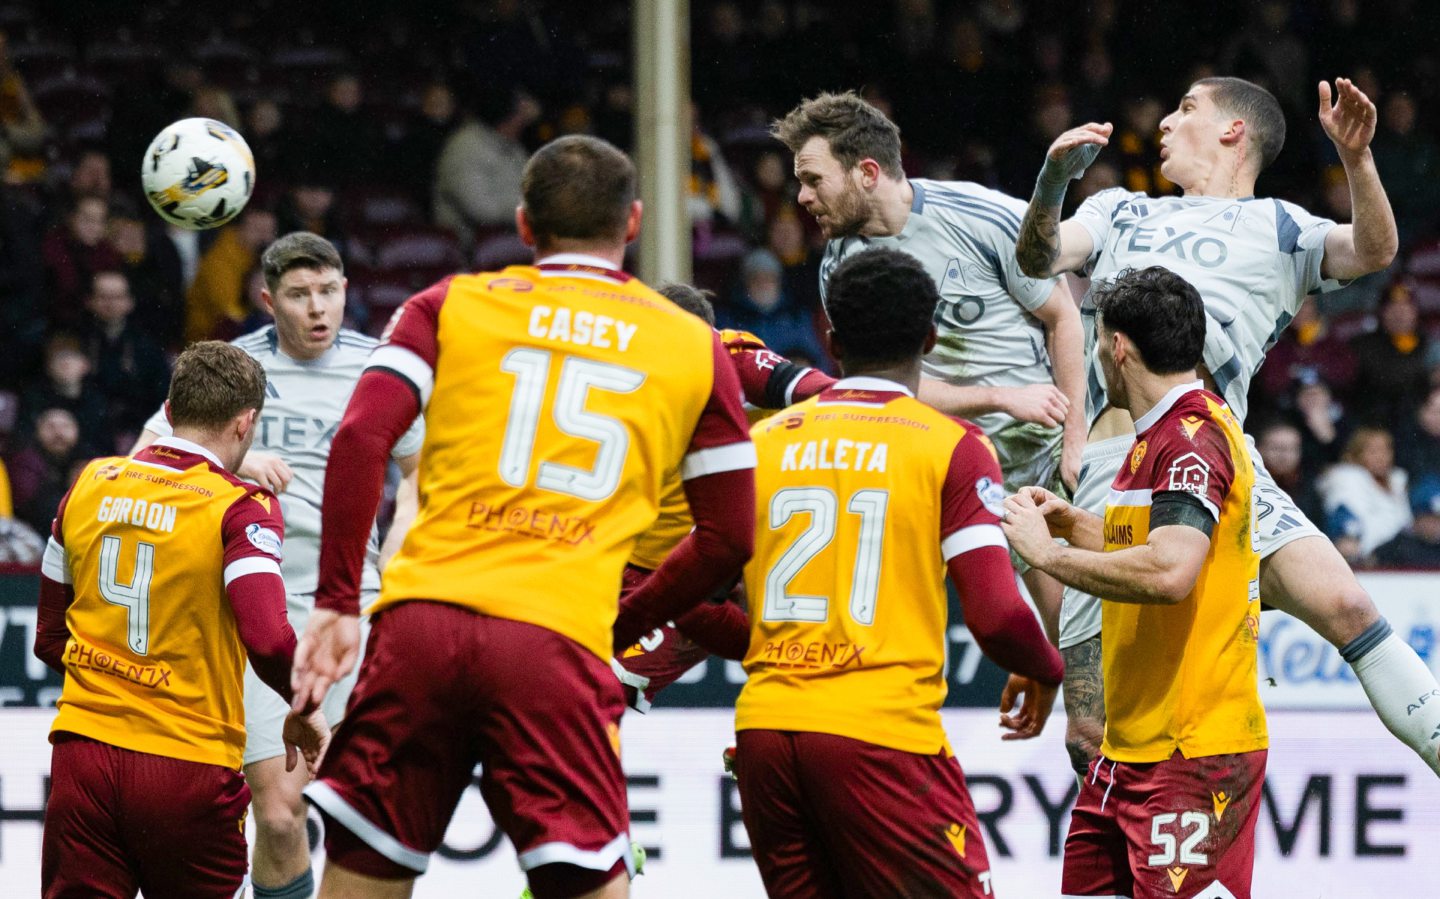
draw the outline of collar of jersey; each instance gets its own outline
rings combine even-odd
[[[557,253],[535,261],[535,266],[556,265],[565,266],[576,265],[602,269],[619,273],[620,271],[609,261],[599,257],[580,253]]]
[[[223,469],[224,467],[218,458],[206,447],[191,441],[171,435],[157,439],[152,445],[164,446],[174,449],[202,456],[217,467]]]
[[[1162,399],[1155,406],[1139,419],[1135,421],[1135,427],[1137,434],[1142,434],[1152,427],[1184,396],[1193,391],[1203,389],[1203,383],[1200,379],[1172,387]]]
[[[912,398],[915,396],[910,389],[900,383],[882,378],[870,376],[854,376],[841,379],[830,387],[828,391],[839,391],[848,389],[872,392],[892,392],[901,393]]]

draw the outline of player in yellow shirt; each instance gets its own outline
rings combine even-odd
[[[246,655],[262,680],[288,700],[295,637],[285,616],[285,590],[280,571],[283,525],[275,496],[230,474],[251,444],[266,385],[260,365],[233,345],[206,341],[192,346],[177,359],[167,405],[175,433],[128,457],[100,458],[87,465],[59,506],[43,562],[35,654],[65,678],[52,731],[52,791],[47,805],[42,854],[44,897],[176,897],[234,897],[243,887],[247,866],[243,819],[251,797],[240,769],[245,738],[241,687]],[[329,736],[319,713],[307,719],[292,714],[283,725],[291,769],[297,743],[313,765]]]
[[[937,288],[917,261],[899,251],[875,248],[841,262],[829,284],[830,345],[845,375],[838,383],[756,426],[756,553],[745,572],[750,624],[739,640],[749,678],[737,703],[737,772],[745,825],[770,896],[913,897],[993,896],[985,848],[961,769],[947,742],[938,713],[945,696],[946,571],[959,591],[966,621],[986,655],[1015,673],[1006,689],[1007,706],[1023,693],[1023,707],[1003,720],[1020,737],[1035,736],[1045,724],[1064,665],[1017,589],[999,522],[1001,473],[988,439],[970,423],[948,417],[915,399],[923,353],[934,347]]]
[[[684,611],[676,584],[706,592],[727,582],[750,555],[754,452],[745,427],[737,378],[715,331],[618,268],[641,223],[635,169],[625,154],[596,138],[572,135],[543,146],[526,165],[516,226],[536,251],[536,264],[446,279],[401,306],[363,374],[333,442],[322,507],[321,574],[314,611],[297,652],[297,705],[313,704],[356,662],[360,570],[390,448],[420,410],[425,416],[417,518],[386,570],[357,687],[319,777],[305,792],[328,822],[322,897],[407,896],[440,840],[477,763],[483,766],[481,790],[493,817],[512,840],[535,897],[624,897],[631,863],[624,776],[618,757],[623,692],[608,664],[613,650]],[[664,475],[678,469],[696,527],[633,595],[629,614],[616,617],[622,572],[638,537],[656,518]]]
[[[1162,267],[1125,272],[1093,293],[1098,312],[1097,351],[1112,403],[1135,419],[1136,439],[1111,488],[1103,520],[1036,487],[1006,500],[1004,530],[1020,556],[1062,582],[1102,598],[1102,637],[1106,724],[1100,753],[1089,765],[1073,815],[1064,853],[1062,892],[1066,897],[1249,897],[1268,738],[1257,682],[1259,567],[1252,496],[1255,474],[1239,423],[1221,398],[1205,390],[1197,375],[1207,329],[1202,299],[1190,283]]]

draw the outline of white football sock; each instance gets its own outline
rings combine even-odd
[[[1383,619],[1376,624],[1383,626],[1384,638],[1374,641],[1379,634],[1375,626],[1342,650],[1381,720],[1394,736],[1415,751],[1436,774],[1440,777],[1440,683],[1414,649],[1394,634]],[[1359,658],[1353,658],[1352,647],[1360,650]],[[1356,646],[1363,643],[1370,644],[1362,648]]]

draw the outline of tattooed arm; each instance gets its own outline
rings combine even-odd
[[[1064,704],[1067,720],[1065,742],[1071,765],[1078,777],[1084,778],[1088,764],[1098,754],[1104,734],[1105,713],[1102,666],[1102,644],[1099,634],[1078,644],[1060,650],[1066,666],[1063,686]]]
[[[1107,142],[1113,126],[1090,124],[1065,132],[1051,145],[1021,226],[1015,253],[1020,267],[1030,277],[1041,278],[1079,269],[1091,253],[1094,243],[1085,228],[1072,220],[1061,221],[1061,208],[1070,181],[1079,178]]]

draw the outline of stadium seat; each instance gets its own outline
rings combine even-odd
[[[360,186],[347,189],[341,197],[341,220],[350,230],[382,232],[395,226],[411,226],[423,223],[426,214],[410,192],[387,186]]]
[[[393,231],[373,243],[374,268],[378,272],[410,271],[420,269],[448,268],[451,272],[456,270],[464,263],[456,239],[451,232],[442,228],[416,226],[397,233]]]
[[[1353,310],[1335,316],[1329,319],[1330,333],[1338,339],[1347,341],[1362,334],[1375,330],[1376,320],[1374,313],[1364,310]]]
[[[76,54],[72,44],[55,41],[39,41],[13,45],[9,49],[10,60],[24,76],[32,87],[41,81],[71,75],[75,72]]]
[[[48,123],[68,145],[87,141],[98,141],[104,137],[111,115],[110,89],[106,83],[96,77],[69,75],[46,80],[34,85],[31,96]]]
[[[533,249],[522,242],[518,235],[512,232],[502,232],[488,237],[478,243],[474,256],[474,269],[482,271],[496,270],[511,265],[529,264],[534,258]]]

